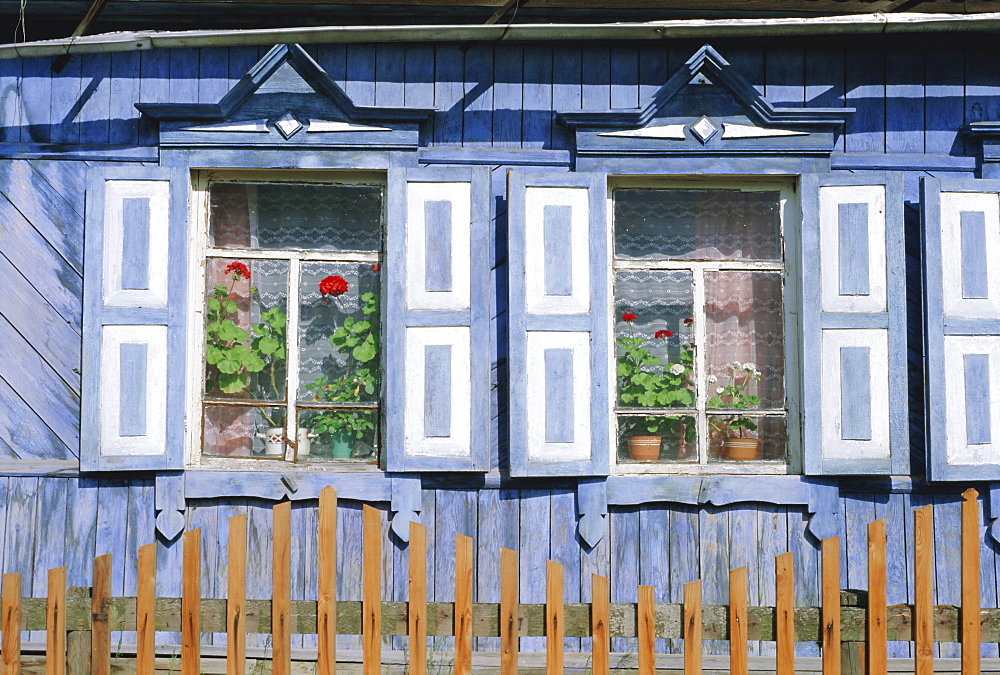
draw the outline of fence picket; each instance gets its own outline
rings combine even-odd
[[[748,615],[748,596],[747,569],[746,566],[730,570],[729,577],[729,615],[730,671],[731,675],[747,675],[748,661],[748,631],[747,627]]]
[[[471,672],[472,650],[472,603],[473,581],[473,542],[470,537],[458,534],[456,538],[455,569],[455,594],[454,617],[455,649],[455,662],[454,671],[455,675],[467,675]]]
[[[247,514],[239,514],[228,518],[227,618],[227,675],[244,675],[246,660],[246,628],[245,624],[246,606],[246,559],[247,537]]]
[[[839,537],[835,536],[822,540],[821,545],[821,634],[822,666],[824,675],[840,675],[841,669],[840,576],[840,556]]]
[[[67,567],[60,567],[48,570],[47,586],[46,639],[46,675],[64,675],[66,668],[66,620],[65,616],[66,602],[66,589]]]
[[[155,668],[155,614],[156,592],[156,543],[151,543],[140,547],[138,551],[137,572],[137,590],[136,613],[137,642],[136,669],[137,675],[153,675]]]
[[[519,640],[518,635],[518,615],[519,611],[518,594],[518,557],[515,551],[505,548],[500,549],[500,645],[501,675],[517,675],[518,669]]]
[[[5,573],[2,577],[2,584],[0,584],[0,613],[2,613],[2,642],[0,646],[2,661],[2,675],[18,675],[20,671],[21,623],[21,573]]]
[[[272,544],[272,628],[272,675],[289,675],[291,668],[291,634],[290,625],[291,603],[291,501],[277,503],[272,510],[273,527]]]
[[[695,580],[684,584],[683,591],[683,631],[684,671],[685,675],[700,675],[702,671],[702,652],[703,648],[702,635],[702,605],[701,580]]]
[[[410,526],[409,557],[409,583],[408,628],[410,655],[410,675],[423,675],[426,671],[426,588],[427,584],[426,567],[426,526],[411,521]]]
[[[362,570],[363,600],[362,612],[363,616],[362,644],[363,650],[363,675],[379,675],[381,670],[381,520],[379,510],[365,504],[363,508],[362,526],[363,532]]]
[[[318,591],[317,612],[318,656],[317,675],[335,675],[336,667],[336,584],[337,546],[336,538],[337,522],[337,495],[334,487],[326,486],[320,491],[319,498],[318,531]]]
[[[915,605],[914,609],[915,675],[933,675],[933,646],[934,642],[933,625],[933,560],[934,556],[933,545],[933,506],[929,504],[914,511],[914,559],[914,575]]]
[[[981,661],[980,590],[980,568],[979,515],[978,492],[972,487],[964,492],[961,513],[961,615],[962,671],[963,675],[979,675]]]
[[[182,675],[200,675],[200,613],[201,591],[200,585],[201,569],[201,528],[183,533],[182,583],[181,670]]]
[[[868,675],[881,675],[887,672],[887,629],[886,564],[886,520],[877,520],[868,525],[868,604],[866,634],[867,644]]]
[[[91,603],[92,610],[91,647],[91,675],[110,675],[110,666],[111,635],[109,619],[111,600],[111,576],[112,554],[107,554],[94,558]]]
[[[592,662],[594,675],[607,675],[610,671],[610,586],[608,578],[600,575],[593,574],[591,578],[592,582],[591,591],[591,612]]]
[[[551,560],[546,560],[546,606],[545,610],[546,620],[546,671],[548,675],[561,675],[564,670],[564,645],[563,566]]]
[[[654,586],[640,586],[638,588],[637,601],[638,661],[638,675],[655,675],[655,619]]]
[[[776,675],[794,675],[795,628],[794,605],[794,590],[793,553],[787,552],[775,557],[776,609],[776,624],[775,628],[776,646]]]

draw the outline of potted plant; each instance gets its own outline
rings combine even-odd
[[[759,425],[754,417],[738,413],[733,413],[719,419],[713,417],[712,426],[723,438],[723,459],[738,461],[748,461],[756,458],[760,448],[759,438],[750,437],[746,434],[756,432]],[[735,361],[726,365],[730,370],[730,380],[728,384],[717,387],[715,396],[707,401],[708,408],[719,408],[731,410],[745,410],[760,407],[760,398],[756,395],[748,393],[752,383],[761,380],[761,374],[754,363],[742,363]]]
[[[620,403],[625,406],[658,408],[675,407],[692,407],[695,402],[695,393],[691,378],[694,367],[694,346],[682,341],[677,363],[672,363],[653,354],[648,347],[649,338],[634,331],[633,324],[637,317],[630,309],[621,316],[628,326],[628,333],[615,339],[618,350],[616,373]],[[636,460],[647,461],[658,460],[662,449],[662,437],[665,432],[673,434],[680,431],[680,418],[672,418],[648,416],[637,426],[646,431],[647,435],[634,435],[628,438],[629,457]],[[675,334],[669,330],[657,330],[652,340],[663,340],[664,346]],[[692,427],[683,431],[684,440],[690,435],[692,443],[694,439],[694,425],[684,425]],[[685,325],[691,325],[691,319],[685,319]]]
[[[345,317],[342,325],[336,327],[328,340],[346,360],[344,372],[336,377],[321,375],[305,387],[313,393],[313,400],[318,402],[339,403],[360,402],[378,392],[379,382],[378,353],[379,338],[378,327],[379,296],[371,292],[360,295],[362,318]],[[310,415],[310,423],[315,434],[329,436],[331,456],[335,458],[351,458],[355,442],[374,429],[372,414],[361,410],[324,408]],[[349,290],[348,282],[339,276],[328,276],[319,283],[325,305],[331,299],[346,313],[338,298]]]

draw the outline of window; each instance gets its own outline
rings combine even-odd
[[[640,470],[651,461],[669,464],[680,470],[695,470],[714,465],[716,470],[730,471],[751,461],[756,471],[786,471],[787,440],[786,423],[785,314],[783,229],[788,199],[785,188],[767,184],[735,187],[688,183],[654,188],[623,185],[611,190],[614,252],[614,314],[617,438],[617,459],[621,470]]]
[[[381,177],[301,174],[262,177],[235,173],[202,175],[197,186],[201,207],[204,284],[196,284],[205,320],[197,322],[202,348],[198,365],[204,381],[198,400],[202,458],[282,459],[301,462],[344,461],[374,462],[378,461],[381,376],[381,268],[386,185]]]

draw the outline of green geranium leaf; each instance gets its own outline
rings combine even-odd
[[[281,343],[277,340],[271,337],[264,337],[259,339],[257,347],[262,354],[273,354],[281,347]]]
[[[247,385],[246,378],[241,374],[235,374],[221,373],[218,379],[219,389],[223,392],[229,394],[237,393],[243,390]]]

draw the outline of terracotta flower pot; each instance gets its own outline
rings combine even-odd
[[[642,461],[654,461],[659,459],[662,446],[662,436],[633,436],[628,438],[629,455],[631,459]]]
[[[724,441],[723,454],[723,459],[735,461],[748,461],[753,460],[757,457],[760,447],[760,443],[759,439],[749,438],[728,438]]]

